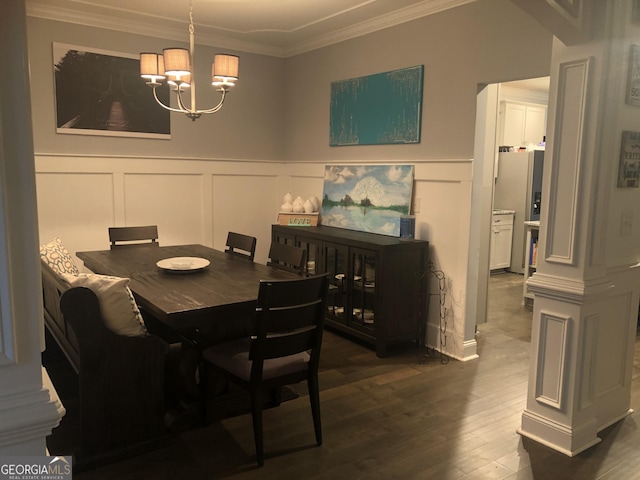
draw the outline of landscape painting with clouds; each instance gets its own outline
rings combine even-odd
[[[386,165],[336,166],[325,166],[324,186],[321,213],[321,223],[325,225],[393,236],[400,236],[400,217],[409,214],[413,187],[414,165]]]

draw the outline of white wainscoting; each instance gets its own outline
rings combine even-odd
[[[108,248],[108,226],[157,224],[159,229],[160,243],[164,245],[198,243],[224,249],[227,232],[233,230],[259,237],[256,261],[266,262],[270,237],[270,223],[275,220],[279,203],[282,164],[277,162],[208,161],[181,159],[166,159],[60,156],[36,156],[36,169],[40,241],[45,242],[56,236],[60,237],[71,252]]]
[[[36,155],[36,170],[40,240],[47,243],[55,236],[60,237],[71,253],[86,250],[108,249],[108,226],[158,224],[161,245],[199,243],[222,250],[229,230],[257,236],[256,262],[266,263],[271,236],[271,224],[275,222],[284,194],[290,192],[297,197],[322,196],[325,162],[298,162],[242,161],[108,157],[97,156]],[[446,276],[447,326],[446,353],[458,359],[469,358],[469,352],[475,350],[475,338],[464,338],[466,319],[465,302],[468,259],[472,160],[445,159],[416,162],[383,162],[415,164],[415,197],[420,199],[420,212],[416,213],[416,237],[430,242],[430,259],[436,269],[443,271]],[[436,349],[441,345],[438,297],[432,297],[428,321],[427,342]],[[431,278],[431,293],[438,293],[438,282]],[[368,162],[335,162],[341,164],[363,164]]]
[[[420,199],[420,211],[416,213],[416,238],[430,241],[430,259],[435,269],[442,270],[446,277],[446,310],[448,314],[441,323],[439,318],[440,308],[437,296],[431,296],[427,330],[427,344],[440,350],[441,341],[446,344],[445,353],[459,360],[475,358],[477,347],[475,338],[464,338],[465,322],[475,322],[474,315],[467,319],[466,304],[466,285],[470,232],[470,209],[472,178],[472,160],[445,159],[441,160],[381,162],[376,163],[407,163],[415,165],[414,198]],[[288,178],[288,187],[293,195],[316,195],[321,198],[325,163],[287,163],[283,176]],[[438,294],[438,282],[430,275],[430,293]],[[341,165],[354,165],[368,163],[367,162],[334,162]],[[446,342],[439,333],[446,328]]]

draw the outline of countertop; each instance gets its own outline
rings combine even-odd
[[[515,210],[501,209],[495,209],[492,211],[493,215],[497,215],[514,214],[516,213]]]

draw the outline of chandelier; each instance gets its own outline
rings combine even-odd
[[[196,83],[193,69],[195,44],[194,38],[193,7],[190,1],[190,19],[189,30],[190,46],[189,50],[182,48],[168,48],[163,50],[163,54],[140,52],[140,61],[141,77],[147,80],[146,84],[152,87],[155,100],[164,109],[175,112],[183,113],[193,121],[197,119],[203,114],[210,114],[218,112],[222,107],[227,93],[238,79],[239,58],[233,55],[221,54],[215,54],[211,69],[212,84],[222,94],[219,103],[212,108],[201,110],[196,109]],[[158,97],[157,88],[161,86],[164,78],[175,95],[178,107],[177,109],[163,103]],[[188,107],[183,98],[183,94],[186,90],[190,90],[190,102]]]

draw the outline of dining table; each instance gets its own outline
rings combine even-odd
[[[169,344],[178,345],[179,357],[175,360],[177,375],[173,388],[180,407],[172,413],[169,428],[180,428],[184,425],[198,424],[202,419],[205,397],[199,377],[202,350],[210,345],[251,334],[260,281],[298,279],[296,274],[258,263],[199,244],[164,246],[154,246],[150,244],[97,251],[82,251],[75,253],[93,273],[130,278],[129,286],[142,313],[149,332],[164,338]],[[275,398],[280,398],[276,391]]]
[[[207,329],[213,330],[220,326],[215,324],[250,315],[255,309],[260,280],[282,280],[298,278],[296,274],[254,262],[199,244],[154,247],[149,245],[96,251],[83,251],[75,253],[84,263],[85,267],[95,273],[130,278],[129,286],[140,309],[188,341],[198,343],[198,334]],[[182,259],[186,258],[193,262],[191,266]]]

